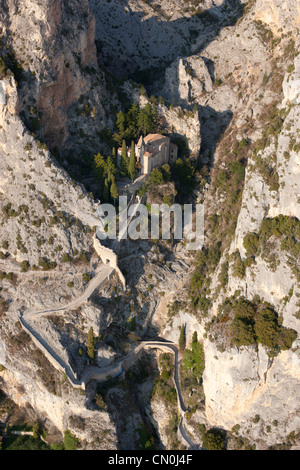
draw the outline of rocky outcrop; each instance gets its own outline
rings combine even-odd
[[[35,264],[42,255],[50,257],[49,246],[46,241],[54,237],[56,243],[61,245],[60,253],[68,252],[76,250],[88,249],[92,240],[77,233],[79,225],[91,228],[98,225],[96,214],[97,205],[92,201],[83,187],[73,181],[64,169],[60,167],[50,153],[47,147],[34,139],[32,135],[28,132],[16,111],[18,96],[14,79],[11,77],[1,81],[4,91],[5,104],[0,106],[0,119],[2,130],[0,137],[1,168],[0,191],[3,223],[1,233],[1,243],[9,241],[8,253],[16,253],[18,259],[26,259],[31,263]],[[63,224],[67,218],[70,223],[69,230],[64,229]]]
[[[245,436],[251,436],[252,440],[257,442],[258,447],[282,442],[283,437],[299,428],[299,417],[297,403],[299,399],[297,384],[299,380],[299,356],[292,352],[284,352],[272,362],[262,347],[257,351],[246,349],[242,351],[232,350],[221,353],[207,340],[205,347],[206,367],[204,377],[204,387],[206,399],[206,415],[210,423],[215,426],[219,426],[230,429],[238,423],[241,427],[240,433]],[[259,415],[259,423],[255,419],[255,415]],[[272,431],[266,431],[268,425]]]
[[[299,339],[293,343],[292,349],[280,353],[278,357],[270,358],[260,345],[258,350],[251,348],[233,349],[222,351],[212,342],[205,340],[206,366],[204,376],[204,387],[206,399],[206,413],[209,423],[231,429],[236,423],[241,426],[240,434],[249,436],[261,447],[282,442],[288,434],[299,429],[299,415],[296,404],[300,399],[297,384],[299,377]],[[246,256],[246,251],[243,241],[248,232],[258,232],[263,219],[276,217],[280,214],[299,218],[299,149],[295,137],[299,132],[299,109],[297,87],[293,87],[299,78],[298,57],[293,65],[285,76],[283,84],[284,95],[281,107],[286,107],[286,112],[281,131],[271,144],[257,153],[262,160],[269,162],[273,159],[278,176],[278,188],[271,185],[261,173],[257,165],[257,160],[248,159],[243,197],[234,238],[229,252],[239,251],[244,260]],[[244,279],[238,280],[229,268],[228,284],[225,296],[234,295],[237,291],[250,300],[257,296],[274,305],[282,317],[283,326],[291,327],[300,334],[300,323],[295,314],[297,299],[299,292],[295,275],[285,254],[280,250],[276,252],[277,266],[272,266],[257,255],[255,265],[247,268]],[[226,297],[222,295],[217,295],[212,312],[217,314],[217,305]],[[218,271],[214,277],[213,285],[217,285]],[[224,256],[220,262],[220,267],[224,262]]]
[[[198,53],[174,61],[166,71],[164,84],[160,91],[167,100],[187,106],[198,105],[201,124],[202,144],[200,157],[203,163],[211,163],[213,176],[221,170],[225,173],[233,161],[247,159],[245,182],[236,227],[228,250],[223,254],[216,270],[211,275],[210,294],[212,305],[206,318],[201,318],[201,312],[191,328],[187,312],[181,307],[164,333],[174,332],[173,327],[186,323],[189,336],[192,328],[204,337],[205,360],[204,385],[206,418],[209,425],[229,430],[237,423],[240,427],[240,436],[247,437],[260,448],[282,443],[290,432],[299,430],[299,414],[297,408],[299,393],[296,385],[299,379],[299,340],[294,341],[291,349],[271,358],[262,346],[237,348],[221,345],[210,336],[209,322],[218,315],[218,308],[226,298],[236,295],[252,300],[256,296],[273,305],[280,316],[283,326],[296,330],[299,339],[300,323],[297,315],[299,292],[295,271],[288,253],[273,247],[276,263],[271,263],[267,256],[256,255],[255,264],[245,267],[245,275],[238,278],[235,274],[230,260],[225,289],[220,288],[220,271],[232,253],[239,251],[242,261],[246,259],[245,236],[248,232],[258,233],[263,220],[281,215],[299,218],[299,101],[298,97],[299,65],[297,30],[298,20],[298,4],[292,1],[289,12],[286,2],[266,2],[258,1],[247,4],[244,15],[236,24],[221,30],[219,36]],[[221,219],[224,215],[222,205],[230,195],[230,191],[222,193],[220,181],[214,181],[204,194],[207,221],[214,213]],[[261,139],[270,121],[264,110],[272,105],[276,108],[279,120],[267,145],[262,145]],[[237,150],[240,142],[249,147],[249,153]],[[287,37],[277,34],[281,26],[284,32],[290,31]],[[222,137],[227,128],[226,137],[231,136],[231,145]],[[177,296],[184,299],[184,289]],[[277,59],[278,69],[273,61]]]
[[[13,1],[7,1],[7,9],[2,11],[3,37],[4,44],[14,51],[16,61],[23,70],[18,76],[19,81],[18,96],[18,107],[27,125],[53,148],[58,147],[62,152],[78,150],[85,141],[85,149],[91,138],[95,139],[98,132],[110,121],[103,122],[106,115],[106,106],[109,100],[109,94],[106,88],[104,76],[98,67],[95,42],[95,19],[90,13],[88,1],[80,2],[76,0],[69,2],[43,0],[39,5],[30,1],[18,5]]]
[[[96,19],[96,38],[99,55],[106,66],[120,75],[129,76],[142,70],[146,70],[152,76],[152,69],[161,67],[179,55],[184,55],[190,50],[191,45],[200,34],[203,41],[213,28],[209,20],[202,18],[196,14],[209,10],[215,23],[229,19],[222,13],[224,6],[223,0],[214,1],[206,0],[196,7],[188,8],[183,0],[177,1],[159,1],[154,4],[138,0],[130,0],[125,3],[119,0],[114,0],[100,5],[96,0],[91,0],[91,8]],[[233,10],[236,5],[234,1]]]

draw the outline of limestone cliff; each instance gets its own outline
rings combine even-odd
[[[164,334],[171,338],[174,327],[186,323],[189,341],[194,328],[204,338],[205,366],[203,381],[205,396],[205,418],[200,411],[195,414],[195,421],[230,430],[238,424],[239,435],[254,441],[259,449],[285,442],[288,435],[299,431],[299,339],[294,340],[291,348],[272,358],[263,346],[234,347],[227,342],[230,329],[230,313],[223,309],[225,299],[236,296],[251,300],[258,297],[273,306],[280,316],[282,326],[293,329],[299,338],[300,329],[299,316],[299,256],[297,251],[291,252],[273,238],[268,238],[255,255],[255,262],[251,263],[244,239],[247,234],[253,233],[260,237],[262,222],[284,216],[299,222],[299,41],[298,33],[299,7],[296,2],[264,2],[259,0],[245,4],[244,14],[235,25],[222,29],[219,36],[198,53],[174,61],[166,71],[164,84],[160,91],[166,99],[190,107],[198,103],[202,134],[201,160],[205,164],[210,164],[213,155],[211,181],[204,194],[206,209],[206,242],[212,249],[221,246],[221,258],[214,269],[210,271],[211,280],[202,300],[211,306],[205,310],[200,307],[196,315],[202,317],[197,327],[191,327],[191,315],[180,309],[171,326],[165,327]],[[246,167],[244,182],[240,190],[230,174],[237,161]],[[243,264],[244,273],[237,272],[237,256]],[[186,298],[182,289],[176,298]]]
[[[14,55],[14,60],[18,67],[18,111],[23,117],[28,127],[39,135],[52,149],[56,147],[61,151],[69,153],[88,147],[95,150],[99,140],[97,132],[110,122],[107,116],[109,97],[104,76],[97,63],[95,40],[95,19],[90,13],[88,1],[80,2],[76,0],[71,2],[51,1],[18,3],[8,0],[5,8],[1,11],[2,45],[6,50],[10,47]]]

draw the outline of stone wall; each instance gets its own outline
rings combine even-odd
[[[63,365],[58,357],[59,356],[55,357],[53,352],[51,353],[46,347],[36,336],[31,330],[30,326],[20,317],[20,324],[23,329],[30,337],[33,342],[42,352],[55,369],[56,369],[67,375],[69,381],[74,388],[80,388],[84,390],[85,386],[84,382],[80,383],[77,379],[72,369],[68,370],[68,368]],[[70,377],[72,373],[73,377]]]
[[[118,258],[114,251],[102,245],[101,244],[98,238],[95,235],[94,240],[94,248],[96,252],[101,259],[103,263],[107,265],[108,264],[113,268],[115,269],[124,288],[126,287],[126,281],[124,276],[118,266]]]

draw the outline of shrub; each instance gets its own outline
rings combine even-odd
[[[71,258],[69,254],[68,253],[64,253],[62,258],[62,262],[71,262]]]
[[[241,258],[239,250],[236,250],[231,256],[231,260],[233,263],[232,270],[232,274],[233,276],[241,279],[244,278],[245,274],[245,266]]]
[[[279,318],[277,313],[269,303],[259,301],[260,299],[255,302],[251,302],[243,298],[234,301],[228,300],[226,309],[233,314],[233,318],[230,327],[231,343],[239,347],[260,344],[268,348],[270,357],[276,355],[282,350],[290,349],[297,336],[297,332],[295,330],[283,327],[279,322]]]
[[[86,283],[88,283],[92,278],[92,276],[88,273],[84,273],[82,276],[83,281]]]
[[[64,446],[65,450],[74,451],[72,450],[77,450],[80,444],[80,442],[76,436],[69,430],[67,429],[64,434]]]
[[[252,417],[252,421],[255,425],[256,424],[260,421],[260,415],[256,414],[254,417],[253,419]]]
[[[0,57],[0,80],[1,80],[6,77],[7,70],[6,66],[2,57]]]
[[[274,269],[276,269],[276,264],[272,261],[275,257],[274,249],[272,247],[268,247],[267,242],[271,237],[275,237],[280,240],[280,248],[289,253],[289,264],[291,267],[293,274],[296,276],[297,280],[300,279],[300,275],[298,263],[300,252],[300,245],[299,241],[300,237],[300,221],[295,217],[294,217],[280,215],[274,218],[265,218],[262,222],[258,234],[254,233],[248,233],[244,238],[244,247],[246,248],[248,257],[244,264],[245,266],[250,265],[254,258],[259,254],[267,259],[271,265],[274,265]]]
[[[21,271],[23,272],[27,272],[29,270],[30,266],[29,262],[26,260],[25,260],[21,262]]]
[[[39,262],[38,263],[41,268],[46,271],[49,270],[54,269],[57,265],[58,264],[54,261],[50,261],[45,257],[41,257],[43,258],[39,258]]]
[[[203,345],[196,340],[192,342],[192,349],[186,349],[184,353],[184,357],[182,363],[182,370],[188,374],[190,380],[194,382],[199,384],[201,380],[204,371],[205,365],[205,361]]]
[[[207,249],[205,248],[197,254],[196,265],[195,269],[192,275],[189,290],[189,294],[194,308],[200,310],[201,314],[205,316],[211,304],[210,293],[209,289],[211,281],[210,275],[216,267],[220,259],[220,255],[219,246],[214,246],[213,248]]]
[[[35,439],[39,439],[40,433],[40,428],[39,423],[35,423],[33,426],[32,430],[33,434],[33,438]]]
[[[104,410],[108,407],[107,406],[101,394],[96,394],[95,397],[95,401],[96,405],[101,409],[105,409]]]
[[[159,185],[164,183],[164,179],[163,174],[160,169],[156,168],[151,171],[148,181],[149,183],[150,184]]]
[[[3,260],[7,258],[7,254],[6,254],[1,251],[0,252],[0,259]]]
[[[246,234],[243,241],[244,248],[246,249],[247,255],[248,256],[254,256],[257,254],[258,248],[259,238],[258,234],[249,232],[251,233]]]
[[[64,444],[61,442],[56,442],[52,444],[51,445],[51,450],[57,451],[62,450],[64,450]]]
[[[224,289],[228,283],[228,274],[229,262],[226,260],[225,260],[221,267],[221,269],[218,278],[218,282],[220,283],[220,287]]]
[[[224,433],[216,429],[211,429],[205,433],[203,437],[203,445],[206,450],[224,450],[225,448]]]

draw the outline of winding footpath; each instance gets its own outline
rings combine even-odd
[[[22,327],[29,335],[35,344],[44,354],[56,369],[60,370],[67,375],[68,379],[74,388],[78,388],[85,389],[88,382],[94,380],[100,382],[104,382],[110,379],[119,377],[134,364],[142,351],[147,350],[159,349],[166,352],[170,352],[174,354],[174,372],[173,379],[177,394],[178,414],[179,412],[180,422],[178,430],[183,440],[188,446],[190,450],[199,448],[193,444],[193,443],[185,431],[184,426],[185,414],[187,410],[182,395],[180,388],[179,371],[179,353],[178,346],[172,342],[164,341],[144,341],[139,344],[127,355],[119,359],[109,366],[100,368],[92,365],[87,366],[80,381],[68,362],[67,364],[50,346],[33,327],[30,321],[53,313],[60,314],[73,310],[89,299],[92,294],[108,279],[113,275],[114,269],[106,265],[102,265],[95,277],[90,281],[84,293],[74,300],[64,306],[57,306],[42,310],[34,310],[28,309],[21,313],[19,318]]]

